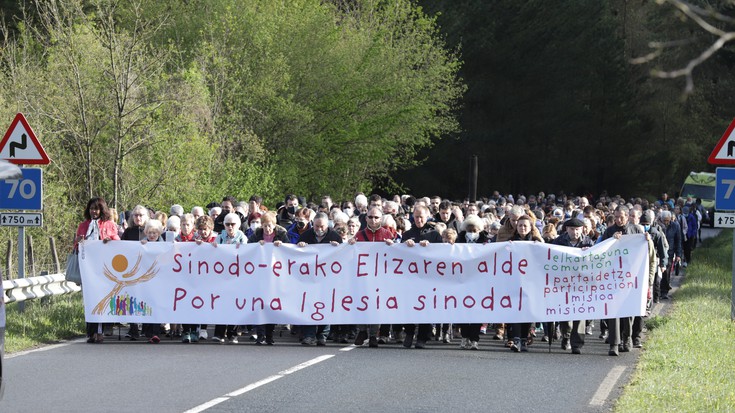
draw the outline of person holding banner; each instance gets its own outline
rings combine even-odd
[[[240,218],[241,214],[230,212],[223,219],[223,225],[225,230],[218,235],[215,241],[212,245],[216,247],[219,244],[234,244],[238,249],[241,244],[248,243],[244,233],[239,229],[242,223]],[[237,332],[238,330],[238,325],[216,325],[212,341],[224,343],[226,337],[230,344],[238,344]]]
[[[512,242],[523,241],[544,242],[537,228],[534,224],[534,218],[528,215],[522,215],[517,220],[515,226],[515,233],[510,241]],[[514,338],[510,348],[513,352],[527,352],[528,338],[529,333],[532,323],[526,322],[524,323],[515,323],[511,325],[511,332],[510,336]]]
[[[358,231],[354,238],[351,238],[348,242],[351,246],[358,242],[383,242],[387,245],[393,245],[393,233],[388,229],[382,226],[383,210],[377,206],[373,206],[368,209],[366,216],[366,228]],[[378,348],[378,340],[377,335],[379,331],[379,325],[376,324],[372,325],[359,325],[359,331],[353,343],[358,346],[362,346],[367,338],[370,348]]]
[[[632,317],[617,318],[605,320],[608,328],[608,343],[610,347],[608,353],[609,356],[618,356],[620,351],[625,352],[629,351],[632,344],[631,331]],[[643,228],[636,225],[629,221],[629,211],[626,206],[620,205],[615,208],[613,216],[613,224],[607,228],[602,237],[603,241],[612,237],[619,239],[623,235],[643,233]]]
[[[572,218],[564,223],[565,232],[551,242],[552,244],[576,248],[586,249],[591,247],[595,244],[591,239],[583,234],[584,222],[577,218]],[[566,350],[571,349],[572,354],[581,354],[581,349],[584,345],[585,333],[585,321],[579,320],[559,322],[560,330],[562,335],[561,344],[561,349]]]
[[[260,216],[261,226],[255,230],[253,234],[248,240],[249,243],[258,243],[263,246],[266,243],[273,243],[277,248],[284,243],[289,243],[289,239],[285,229],[277,224],[277,217],[274,212],[269,211]],[[255,343],[257,345],[274,345],[273,335],[275,324],[256,325],[256,333],[257,337]]]
[[[485,229],[485,224],[483,220],[476,215],[470,214],[461,224],[461,230],[456,239],[455,243],[465,243],[484,244],[489,242],[489,236]],[[460,324],[458,325],[461,330],[461,339],[460,349],[479,350],[479,341],[482,324],[477,323],[471,324]]]
[[[327,243],[336,246],[342,243],[342,237],[329,227],[329,222],[327,214],[320,212],[315,215],[312,228],[311,228],[300,235],[297,246],[302,248],[309,244],[318,244]],[[302,345],[309,345],[326,346],[326,338],[329,334],[330,330],[330,325],[309,325],[302,327],[303,336]]]
[[[416,204],[413,211],[414,224],[410,229],[403,233],[402,240],[408,247],[413,247],[417,244],[423,247],[427,247],[431,243],[442,243],[443,241],[440,234],[427,224],[430,214],[429,208],[424,205]],[[416,339],[415,349],[421,349],[425,348],[426,343],[429,339],[432,332],[432,324],[419,324]],[[414,335],[416,328],[416,324],[404,324],[405,336],[403,343],[404,348],[411,348],[413,344]]]
[[[79,251],[79,244],[87,240],[101,240],[105,243],[111,240],[119,240],[118,232],[118,228],[111,216],[105,200],[100,197],[96,197],[89,200],[84,211],[84,220],[78,226],[74,240],[74,251]],[[87,343],[102,343],[104,336],[102,323],[86,323],[87,339]]]

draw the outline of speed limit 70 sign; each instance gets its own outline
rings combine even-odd
[[[38,168],[21,168],[23,174],[22,178],[0,180],[0,209],[23,210],[42,210],[42,170]]]

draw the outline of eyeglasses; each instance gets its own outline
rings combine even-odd
[[[367,216],[367,218],[372,219],[379,219],[382,217],[378,216]]]
[[[234,223],[226,223],[223,225],[228,226],[234,226],[238,224]]]

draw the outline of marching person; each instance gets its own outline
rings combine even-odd
[[[470,214],[464,220],[461,225],[461,231],[457,236],[455,243],[486,244],[489,240],[489,236],[485,229],[484,221],[475,214]],[[465,324],[457,324],[461,331],[461,339],[460,349],[479,350],[479,342],[482,323]],[[442,212],[440,204],[440,214]]]
[[[348,244],[353,245],[357,242],[383,242],[387,245],[393,245],[393,235],[391,231],[381,225],[383,216],[383,210],[377,206],[369,207],[366,217],[366,227],[356,233],[354,238],[349,239]],[[360,325],[358,334],[355,339],[354,344],[358,346],[363,345],[367,338],[369,347],[374,348],[378,348],[378,340],[377,335],[379,331],[379,325],[376,324],[372,325]]]
[[[440,234],[427,224],[430,214],[429,208],[424,205],[417,204],[414,208],[413,213],[414,225],[408,230],[403,233],[401,241],[409,247],[413,247],[418,244],[423,247],[427,247],[431,243],[442,243],[443,241]],[[429,339],[432,332],[432,328],[431,324],[419,324],[416,339],[415,349],[421,349],[425,348],[426,343]],[[413,344],[414,336],[416,329],[416,324],[404,324],[405,336],[403,343],[404,348],[411,348]]]
[[[584,222],[577,218],[572,218],[564,223],[565,231],[558,237],[551,242],[551,244],[576,248],[586,249],[593,246],[594,242],[587,236],[583,235]],[[565,350],[571,349],[572,354],[581,354],[581,350],[584,344],[585,334],[585,321],[581,320],[559,322],[560,330],[562,335],[561,344],[561,348]]]
[[[285,243],[289,243],[289,239],[285,229],[277,224],[277,217],[274,212],[269,211],[260,216],[261,226],[255,229],[254,232],[248,240],[248,243],[258,243],[263,246],[266,243],[273,243],[274,246],[278,247]],[[257,345],[274,345],[273,335],[275,324],[256,325],[256,333],[257,337],[255,343]]]
[[[101,240],[105,243],[111,240],[119,240],[118,232],[118,228],[110,214],[106,201],[100,197],[96,197],[89,200],[84,211],[84,220],[78,226],[74,240],[74,251],[79,251],[79,243],[89,240]],[[86,323],[87,343],[102,343],[104,336],[102,323]]]
[[[329,227],[328,218],[327,214],[320,212],[315,215],[312,228],[300,234],[299,240],[297,246],[302,248],[309,244],[320,244],[327,243],[336,246],[342,243],[342,237]],[[326,338],[329,334],[330,330],[330,325],[309,325],[302,327],[303,336],[302,345],[309,345],[326,346]]]
[[[631,331],[632,317],[623,317],[621,318],[607,319],[609,349],[608,356],[618,356],[620,351],[625,352],[629,351],[632,344]],[[643,229],[629,221],[629,211],[626,206],[620,205],[614,210],[613,217],[613,224],[607,228],[602,237],[603,241],[612,237],[618,239],[623,235],[643,233]]]

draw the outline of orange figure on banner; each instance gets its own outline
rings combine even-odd
[[[120,254],[114,256],[111,263],[113,270],[120,274],[122,280],[118,279],[105,264],[102,272],[107,278],[116,284],[108,295],[103,298],[93,309],[92,314],[98,315],[102,315],[110,300],[117,296],[123,288],[140,283],[148,281],[156,276],[159,268],[155,268],[157,264],[157,260],[139,277],[132,279],[128,279],[137,275],[142,257],[139,253],[136,263],[130,271],[125,272],[128,268],[128,260],[124,255]]]

